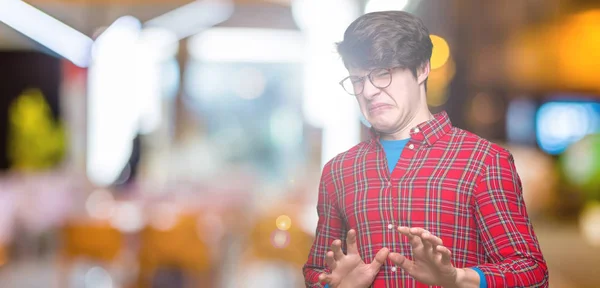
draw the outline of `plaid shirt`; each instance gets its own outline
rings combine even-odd
[[[412,251],[409,241],[396,231],[397,226],[421,227],[440,237],[452,253],[452,264],[458,268],[478,267],[484,274],[489,287],[548,287],[547,267],[529,219],[523,199],[521,182],[516,170],[512,156],[508,151],[475,135],[452,126],[446,112],[440,112],[430,121],[422,123],[411,130],[411,137],[401,155],[396,167],[390,175],[385,154],[377,136],[361,143],[347,151],[336,156],[324,166],[320,184],[317,210],[319,218],[316,236],[308,260],[303,269],[307,287],[323,287],[318,281],[318,275],[323,271],[327,271],[325,260],[326,253],[335,239],[341,239],[345,245],[346,232],[351,228],[356,229],[359,252],[365,262],[370,263],[377,252],[384,247],[412,258]],[[388,259],[377,275],[371,287],[429,287],[416,281]]]

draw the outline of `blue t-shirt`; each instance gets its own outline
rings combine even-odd
[[[391,174],[396,165],[405,146],[411,138],[406,139],[398,140],[380,140],[386,155],[388,167]]]

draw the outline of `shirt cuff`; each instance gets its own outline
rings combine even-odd
[[[480,278],[480,288],[488,288],[486,278],[483,272],[483,271],[476,267],[474,267],[470,269],[472,269],[476,272],[477,272]]]

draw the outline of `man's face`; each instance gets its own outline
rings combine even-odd
[[[368,77],[364,77],[364,88],[362,93],[356,96],[358,102],[361,110],[365,118],[377,131],[388,134],[400,131],[406,127],[414,117],[421,104],[420,93],[420,86],[426,78],[425,73],[421,73],[417,79],[410,70],[397,68],[391,70],[391,83],[386,88],[378,88],[372,84]],[[349,69],[350,76],[363,77],[370,73],[372,70],[368,71],[359,69]],[[387,75],[374,75],[373,80],[377,77],[384,77]]]

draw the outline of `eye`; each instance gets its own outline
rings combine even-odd
[[[383,70],[378,70],[374,71],[373,75],[376,77],[382,77],[387,76],[389,75],[389,71],[387,70],[381,69]]]
[[[355,84],[359,83],[363,81],[363,77],[351,77],[349,78],[352,83]]]

